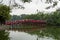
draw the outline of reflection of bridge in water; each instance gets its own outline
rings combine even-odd
[[[10,21],[6,22],[6,25],[9,25],[9,28],[12,30],[22,30],[23,31],[27,30],[27,29],[31,31],[32,30],[43,28],[46,24],[47,23],[43,20],[16,20],[14,21]],[[24,29],[25,30],[23,30],[23,29]]]
[[[31,30],[29,31],[37,29],[39,30],[39,29],[44,27],[46,24],[47,23],[43,20],[16,20],[14,21],[10,21],[6,22],[6,25],[9,25],[9,28],[12,30],[18,30],[24,31],[29,30],[27,31]],[[25,30],[23,30],[23,29],[24,29]]]
[[[15,31],[19,31],[26,32],[30,32],[38,30],[44,30],[46,28],[21,28],[19,29],[15,28],[11,28],[7,30]]]

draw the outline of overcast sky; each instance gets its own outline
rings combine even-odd
[[[35,14],[37,11],[38,8],[38,11],[46,12],[50,12],[54,11],[58,8],[60,7],[60,1],[59,1],[57,6],[53,8],[51,8],[47,10],[45,8],[53,4],[46,4],[44,0],[43,1],[42,3],[40,0],[32,0],[32,2],[28,3],[27,2],[25,3],[20,2],[22,1],[16,0],[17,3],[24,6],[26,8],[24,9],[12,9],[12,13],[9,14],[13,15],[17,15],[26,14]],[[6,2],[10,0],[4,0],[4,2],[3,3],[8,5],[8,2]],[[59,0],[57,0],[57,1],[58,1]]]

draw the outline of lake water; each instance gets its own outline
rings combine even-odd
[[[11,40],[53,40],[55,39],[46,37],[42,38],[38,37],[38,35],[34,34],[32,35],[27,32],[19,31],[8,31],[10,32],[9,36]]]
[[[60,40],[60,28],[58,27],[47,27],[45,28],[17,28],[19,29],[15,28],[6,30],[1,30],[0,33],[0,40],[9,40],[7,39],[14,40],[57,40],[55,39]]]

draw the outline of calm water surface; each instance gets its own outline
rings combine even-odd
[[[8,31],[10,32],[9,36],[11,40],[55,40],[53,38],[49,38],[47,37],[41,38],[36,35],[32,34],[34,35],[32,35],[26,32],[18,31]]]

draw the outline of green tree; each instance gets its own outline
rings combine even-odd
[[[10,8],[8,6],[4,5],[1,4],[0,7],[0,24],[4,24],[6,20],[9,20],[10,18]]]
[[[7,32],[4,30],[0,30],[0,40],[9,40],[10,39],[9,36],[9,32]]]
[[[48,25],[52,25],[59,26],[60,24],[60,15],[59,17],[60,13],[59,11],[54,11],[56,12],[51,13],[46,16],[48,18],[46,20]]]

